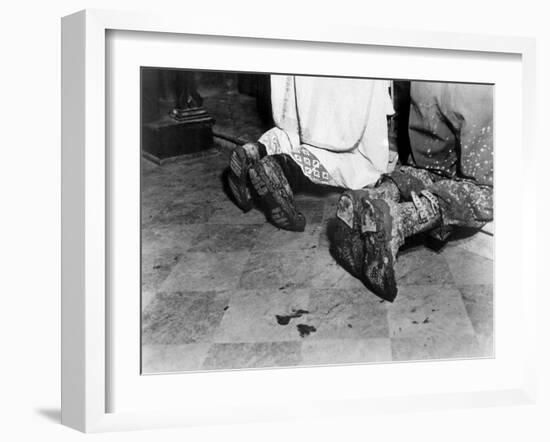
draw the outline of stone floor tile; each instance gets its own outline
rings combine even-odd
[[[387,362],[392,360],[391,340],[388,338],[372,338],[370,339],[333,339],[311,340],[304,340],[302,344],[302,365],[326,365],[379,362]]]
[[[177,264],[182,254],[178,249],[168,249],[163,252],[156,251],[144,254],[141,263],[141,276],[142,306],[145,307],[156,294],[158,289]]]
[[[244,269],[249,259],[250,254],[247,250],[237,252],[207,253],[200,252],[186,253],[182,254],[177,264],[172,271],[160,286],[158,292],[196,291],[217,290],[224,290],[233,289],[237,287]]]
[[[493,284],[489,285],[479,285],[457,286],[460,292],[466,309],[476,333],[492,336],[493,332]]]
[[[451,336],[445,335],[423,335],[395,338],[391,338],[392,346],[392,357],[394,361],[410,361],[432,359],[464,359],[482,357],[487,357],[483,354],[479,343],[475,335],[467,334],[464,335],[459,334]]]
[[[446,260],[457,286],[463,285],[486,284],[493,284],[493,261],[482,257],[476,254],[469,252],[458,247],[443,248],[442,255]]]
[[[245,289],[255,289],[289,287],[299,288],[309,286],[311,279],[311,265],[313,254],[309,251],[284,251],[276,252],[255,250],[257,251],[252,252],[244,269],[240,283],[240,288]]]
[[[452,248],[457,247],[469,252],[490,260],[494,260],[493,236],[487,234],[483,232],[480,232],[468,237],[449,242],[446,247]]]
[[[354,277],[336,262],[327,249],[320,247],[316,250],[314,250],[309,254],[310,272],[310,280],[309,285],[313,288],[328,288],[351,289],[357,289],[363,291],[366,295],[370,295],[371,293],[360,280]]]
[[[182,344],[210,342],[222,319],[228,304],[228,296],[224,293],[220,294],[213,292],[175,292],[158,294],[145,309],[142,315],[142,344]]]
[[[224,224],[220,225],[206,224],[191,241],[190,252],[208,252],[212,253],[223,252],[233,252],[251,249],[257,242],[258,237],[261,233],[262,226],[256,225],[230,225]]]
[[[184,252],[190,248],[194,240],[205,228],[203,224],[189,225],[172,224],[170,225],[156,225],[146,228],[142,228],[141,240],[142,260],[151,259],[151,257],[162,257],[162,254],[174,252]]]
[[[200,370],[211,345],[210,343],[203,343],[199,344],[173,345],[142,345],[142,374],[149,374],[168,373],[184,371],[195,371]]]
[[[262,225],[267,223],[266,218],[262,211],[255,208],[245,213],[232,202],[224,195],[225,200],[214,203],[213,212],[207,222],[213,224],[222,225],[220,224],[231,225]]]
[[[301,363],[301,342],[269,342],[267,343],[225,343],[213,344],[210,348],[202,368],[206,370],[218,370],[252,368],[269,368],[295,366]]]
[[[308,308],[309,313],[301,319],[304,324],[315,327],[315,332],[310,334],[309,339],[363,339],[377,337],[387,338],[389,334],[386,303],[365,290],[361,289],[335,289],[316,289],[311,291]]]
[[[405,285],[435,285],[453,284],[454,280],[446,261],[440,254],[422,246],[406,250],[406,251],[398,255],[398,259],[395,268],[396,278],[398,286]]]
[[[427,285],[419,286],[402,286],[395,301],[387,306],[390,331],[390,337],[406,338],[432,337],[451,338],[461,335],[469,335],[474,336],[474,329],[465,308],[460,292],[453,286],[431,286]]]
[[[296,328],[296,324],[300,322],[302,318],[288,318],[288,323],[284,324],[284,317],[308,308],[309,290],[302,290],[273,288],[260,290],[238,290],[231,292],[227,310],[214,337],[214,341],[227,343],[238,342],[263,342],[296,341],[301,339],[299,332]],[[278,322],[278,317],[283,319]]]
[[[215,206],[211,204],[208,204],[203,201],[188,201],[176,202],[172,201],[157,211],[152,217],[149,222],[159,225],[165,224],[174,225],[180,225],[199,224],[206,223],[215,211]]]
[[[267,251],[303,251],[319,247],[320,237],[323,232],[323,226],[316,224],[307,223],[304,232],[295,232],[279,229],[271,224],[265,223],[256,237],[254,246],[252,250],[260,252]]]

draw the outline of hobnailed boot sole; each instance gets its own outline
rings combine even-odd
[[[229,164],[229,173],[227,177],[229,188],[239,208],[245,212],[250,211],[253,207],[253,199],[248,184],[248,172],[250,165],[250,161],[245,151],[240,145],[231,152]]]
[[[272,157],[266,157],[249,169],[249,175],[251,183],[263,204],[267,216],[273,224],[282,229],[301,232],[304,231],[306,223],[305,217],[295,209],[293,194],[287,179],[278,163]]]

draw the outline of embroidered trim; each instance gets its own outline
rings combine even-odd
[[[413,191],[411,191],[411,198],[414,205],[417,210],[419,215],[420,221],[422,224],[426,223],[429,219],[429,215],[427,207],[423,204],[419,196]]]
[[[439,212],[439,201],[437,197],[432,193],[426,190],[423,190],[419,193],[423,196],[429,201],[434,215],[437,215]]]
[[[312,181],[316,183],[330,185],[335,185],[335,182],[331,176],[325,168],[315,156],[310,151],[303,147],[300,147],[300,149],[292,152],[292,156],[295,161],[300,167],[305,175]]]

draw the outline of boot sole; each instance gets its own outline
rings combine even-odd
[[[230,156],[229,166],[228,183],[230,189],[237,204],[245,213],[249,211],[253,208],[253,203],[252,196],[248,187],[248,160],[243,148],[239,146],[233,150]]]
[[[294,207],[293,194],[287,181],[281,171],[275,172],[278,176],[278,183],[275,183],[273,178],[271,178],[265,168],[264,163],[258,163],[249,170],[249,176],[253,187],[262,200],[269,199],[270,201],[266,209],[268,216],[276,226],[286,230],[297,231],[304,231],[306,222],[302,214],[297,211]],[[272,167],[278,167],[278,164]]]

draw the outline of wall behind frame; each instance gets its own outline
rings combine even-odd
[[[84,440],[84,436],[57,425],[59,409],[60,318],[60,17],[83,8],[106,8],[128,10],[141,10],[170,8],[187,20],[192,19],[191,9],[228,17],[232,14],[245,14],[252,20],[277,20],[285,27],[291,21],[327,20],[380,27],[537,36],[539,99],[537,106],[540,147],[547,146],[546,128],[550,113],[546,102],[550,97],[548,82],[542,80],[550,77],[550,34],[543,2],[531,0],[513,3],[467,0],[450,4],[435,0],[380,2],[360,2],[344,0],[330,4],[282,0],[272,3],[212,0],[204,3],[134,0],[59,0],[55,2],[23,0],[5,4],[1,16],[2,66],[0,77],[3,104],[0,109],[4,166],[0,178],[3,208],[0,223],[2,235],[2,289],[4,314],[0,326],[3,333],[3,364],[0,386],[4,399],[0,404],[3,419],[0,435],[3,440],[36,440],[44,438],[63,441]],[[543,394],[540,406],[531,407],[428,413],[381,417],[366,423],[359,419],[317,423],[266,424],[242,427],[179,430],[101,435],[101,441],[148,441],[158,435],[164,440],[257,440],[260,434],[263,440],[336,440],[361,438],[368,429],[368,438],[390,440],[441,440],[442,434],[447,441],[488,438],[501,441],[522,439],[532,441],[549,439],[547,427],[549,383],[547,379],[542,382]],[[547,188],[545,166],[549,161],[548,149],[542,148],[539,152],[540,171],[531,184],[543,190]],[[540,372],[550,372],[548,353],[541,350]],[[539,224],[539,243],[548,246],[548,235]],[[541,316],[550,310],[547,296],[540,304]],[[540,334],[550,335],[549,323],[540,321]],[[549,219],[548,208],[538,214],[541,220]]]

